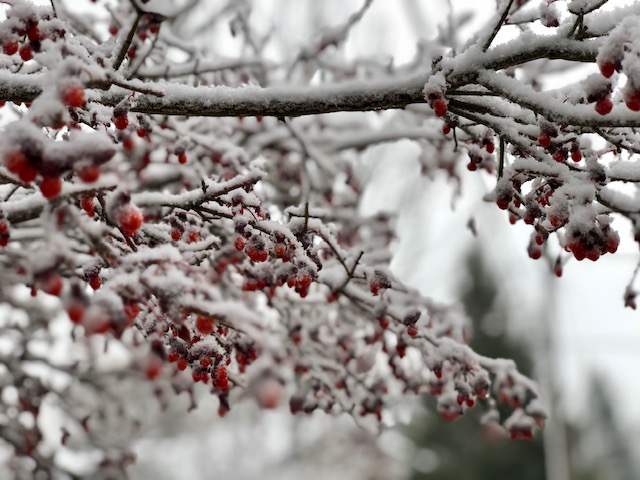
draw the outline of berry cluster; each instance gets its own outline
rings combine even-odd
[[[34,52],[39,53],[42,49],[42,43],[46,40],[54,42],[64,38],[66,34],[66,30],[47,13],[38,12],[31,4],[22,5],[20,9],[15,9],[10,12],[11,20],[5,24],[10,28],[2,30],[4,34],[0,41],[2,47],[2,51],[5,55],[12,56],[18,53],[22,62],[27,62],[33,59]]]
[[[569,223],[566,230],[565,249],[571,252],[577,260],[582,260],[586,258],[595,262],[602,255],[609,253],[615,253],[619,246],[620,238],[617,232],[610,227],[606,217],[597,217],[585,228],[584,223]]]

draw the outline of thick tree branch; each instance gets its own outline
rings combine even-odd
[[[425,102],[422,91],[428,75],[424,74],[402,79],[387,79],[375,82],[348,82],[316,87],[289,86],[265,88],[250,86],[241,88],[219,87],[192,87],[184,85],[171,85],[162,98],[148,95],[136,95],[132,103],[131,111],[151,114],[197,116],[272,116],[279,117],[309,115],[342,111],[366,111],[405,107],[409,104]],[[1,73],[0,78],[0,99],[7,101],[32,102],[41,92],[45,80],[42,76]],[[113,107],[132,94],[130,90],[112,87],[107,91],[94,93],[89,100]],[[168,84],[161,82],[144,83],[155,91],[162,91]],[[96,82],[92,87],[106,89],[110,85]]]

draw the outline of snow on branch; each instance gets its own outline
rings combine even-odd
[[[404,283],[390,271],[395,211],[363,216],[362,194],[368,186],[361,155],[373,146],[408,139],[418,147],[420,174],[429,177],[443,172],[462,189],[460,166],[492,180],[493,190],[484,197],[508,213],[509,221],[530,225],[529,257],[550,259],[550,269],[559,277],[570,260],[592,260],[617,251],[621,240],[611,218],[624,217],[640,242],[640,207],[635,197],[619,191],[620,182],[637,189],[640,115],[640,37],[637,6],[603,11],[605,1],[501,1],[486,28],[464,44],[453,29],[430,42],[422,42],[408,65],[347,55],[351,33],[365,25],[371,0],[333,25],[308,25],[314,34],[295,48],[281,44],[273,29],[255,29],[249,18],[255,2],[231,3],[219,11],[203,0],[170,7],[154,1],[114,1],[108,9],[98,1],[87,14],[72,11],[61,2],[39,7],[25,0],[4,1],[5,19],[0,22],[0,114],[3,118],[0,147],[0,331],[14,346],[0,360],[6,368],[4,379],[18,394],[0,434],[16,461],[22,476],[75,474],[44,453],[86,444],[104,453],[104,461],[91,464],[91,478],[122,478],[131,459],[129,448],[137,418],[127,405],[165,404],[172,394],[185,394],[196,409],[199,388],[217,397],[221,417],[248,396],[265,409],[287,404],[292,413],[350,414],[358,424],[380,430],[395,421],[390,408],[407,392],[432,394],[442,417],[450,421],[472,409],[484,409],[514,439],[529,439],[544,422],[544,401],[534,382],[520,373],[512,360],[483,357],[469,347],[470,321],[458,305],[440,305]],[[63,425],[58,445],[47,445],[37,421],[44,398],[54,399]],[[112,349],[121,352],[120,366],[108,371],[101,361]],[[622,295],[626,306],[636,308],[633,278]],[[561,73],[571,75],[567,85],[551,89],[551,79]],[[128,403],[124,384],[147,390]],[[212,42],[208,31],[230,31],[233,38]],[[62,344],[69,357],[55,357]],[[117,435],[108,434],[106,425],[116,425]],[[393,115],[364,113],[394,109]],[[60,372],[65,382],[50,381]]]

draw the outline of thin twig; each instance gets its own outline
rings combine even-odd
[[[505,158],[505,143],[504,139],[501,135],[500,138],[500,147],[499,145],[500,151],[499,163],[498,174],[498,179],[502,178],[504,170]]]
[[[493,30],[490,36],[485,43],[483,47],[483,51],[486,52],[497,35],[499,31],[504,23],[508,15],[514,0],[510,0],[507,6],[504,10],[500,18],[499,22],[495,25]]]
[[[118,70],[120,67],[130,47],[138,27],[141,18],[141,14],[137,14],[134,22],[128,33],[127,37],[121,48],[118,56],[113,66],[114,70]]]

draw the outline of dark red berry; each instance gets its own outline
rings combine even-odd
[[[5,155],[4,163],[8,171],[15,174],[19,174],[22,170],[28,163],[26,156],[20,151],[15,151],[9,152]]]
[[[433,103],[432,107],[436,115],[440,117],[444,116],[447,112],[447,105],[444,99],[440,98],[436,100]]]
[[[599,114],[604,116],[611,112],[612,108],[613,108],[613,104],[610,97],[608,96],[607,96],[597,101],[595,105],[595,109]]]
[[[62,189],[62,180],[58,177],[44,177],[40,184],[40,190],[43,196],[47,199],[52,199],[58,196]]]
[[[615,67],[614,63],[610,62],[606,62],[600,65],[599,64],[600,71],[603,76],[607,78],[611,77],[615,71]]]
[[[27,61],[31,60],[33,57],[33,51],[30,45],[26,44],[19,48],[19,54],[22,60],[26,62]]]
[[[129,123],[128,117],[125,113],[124,115],[114,116],[113,120],[115,127],[119,130],[125,130],[127,127]]]
[[[634,91],[625,95],[625,102],[628,108],[633,111],[640,111],[640,91]]]
[[[100,178],[101,171],[99,167],[94,165],[89,165],[84,167],[78,172],[78,176],[83,182],[88,183],[92,183],[98,180],[99,176]]]
[[[88,283],[93,290],[98,290],[101,286],[102,283],[99,275],[95,275],[90,278]]]
[[[94,199],[93,195],[87,195],[82,197],[81,201],[81,205],[82,209],[86,212],[89,217],[93,217],[95,213],[94,208],[95,208],[94,203]]]
[[[3,43],[3,52],[7,55],[14,55],[17,51],[18,53],[19,46],[18,42],[15,40],[8,40]]]
[[[212,318],[199,315],[196,319],[196,327],[199,332],[203,335],[209,335],[213,332],[215,325],[215,320]]]
[[[124,231],[127,236],[134,237],[137,231],[141,226],[143,222],[143,215],[137,207],[130,205],[124,208],[123,208],[118,217],[118,222]]]
[[[572,150],[571,153],[571,159],[575,162],[580,162],[582,159],[582,154],[580,150],[578,149],[576,150]]]
[[[60,97],[63,103],[69,107],[78,108],[85,104],[85,98],[84,87],[79,83],[74,82],[68,85],[63,86],[60,91]]]
[[[539,145],[545,148],[549,147],[551,143],[551,138],[547,133],[543,132],[538,136],[538,141]]]

